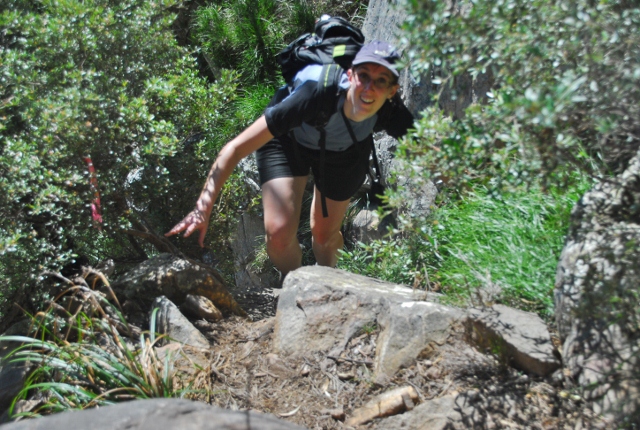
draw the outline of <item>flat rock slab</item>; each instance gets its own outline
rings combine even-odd
[[[3,430],[61,430],[80,429],[103,430],[157,430],[162,429],[201,430],[304,430],[304,428],[278,419],[270,415],[249,411],[229,411],[202,403],[180,399],[152,399],[133,401],[96,409],[68,412],[2,425]]]
[[[538,315],[518,310],[502,305],[496,305],[481,309],[470,309],[468,315],[468,326],[471,330],[471,335],[480,347],[491,349],[489,350],[508,360],[516,367],[526,372],[542,376],[547,376],[559,368],[561,364],[554,354],[554,348],[546,325]]]
[[[393,375],[401,367],[410,365],[433,341],[441,345],[446,339],[452,323],[462,317],[462,313],[456,309],[428,301],[425,292],[336,269],[318,266],[302,267],[286,277],[279,299],[274,330],[274,345],[279,354],[302,356],[319,352],[338,357],[352,338],[362,333],[368,327],[379,327],[374,368],[374,379],[380,380]]]

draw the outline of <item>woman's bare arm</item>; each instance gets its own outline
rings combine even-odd
[[[223,147],[211,168],[199,198],[196,203],[195,209],[191,212],[180,222],[173,227],[165,236],[170,236],[184,231],[184,237],[188,237],[196,230],[200,230],[199,242],[200,246],[204,247],[204,239],[207,231],[210,215],[214,204],[225,182],[231,174],[233,170],[241,160],[255,151],[271,140],[273,136],[268,129],[265,117],[261,115],[259,119]]]

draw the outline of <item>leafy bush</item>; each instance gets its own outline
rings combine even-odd
[[[0,298],[32,284],[43,270],[55,270],[81,253],[92,261],[110,256],[123,260],[140,259],[153,249],[122,232],[133,224],[163,231],[178,217],[171,214],[193,205],[211,161],[194,149],[200,142],[215,141],[215,128],[221,121],[222,108],[234,97],[236,75],[226,71],[213,86],[197,76],[194,62],[186,50],[177,46],[170,28],[173,16],[168,10],[172,1],[149,2],[130,0],[115,3],[104,0],[85,2],[66,0],[36,3],[14,0],[4,2],[0,11],[0,40],[1,58],[0,89],[3,101],[0,107],[0,173]],[[102,206],[103,224],[92,223],[91,206],[94,198],[84,157],[90,157],[95,167]]]
[[[442,287],[455,293],[460,286],[478,285],[478,279],[488,277],[507,285],[508,299],[520,298],[547,312],[551,303],[550,289],[556,257],[546,260],[537,281],[520,268],[535,264],[527,254],[557,256],[565,229],[553,219],[568,223],[567,213],[579,190],[584,190],[584,176],[575,172],[579,169],[591,176],[606,176],[619,171],[639,148],[637,120],[640,104],[640,59],[638,27],[640,10],[634,2],[547,1],[501,0],[496,2],[474,1],[462,3],[408,0],[409,17],[402,32],[408,44],[406,52],[413,73],[441,86],[439,96],[459,97],[469,79],[491,83],[486,103],[469,106],[463,118],[449,118],[435,107],[428,108],[415,124],[415,130],[400,146],[397,156],[410,165],[415,189],[422,181],[442,179],[448,203],[431,218],[408,216],[400,219],[398,229],[404,236],[391,256],[399,261],[374,260],[373,255],[384,255],[380,250],[364,255],[368,269],[393,275],[394,280],[420,285],[437,270]],[[392,207],[399,207],[412,196],[402,187],[388,196]],[[529,225],[524,221],[546,211],[545,222]],[[524,207],[530,218],[512,217],[522,211],[511,210]],[[491,242],[505,252],[482,250]],[[510,249],[521,249],[525,254],[513,255]],[[553,231],[553,240],[540,240]],[[446,230],[433,228],[436,221]],[[524,266],[515,262],[529,258]],[[511,271],[504,262],[514,263]],[[380,249],[391,250],[391,244]],[[529,244],[520,242],[529,237]]]
[[[408,149],[428,153],[417,163],[432,168],[447,179],[460,183],[480,177],[519,183],[531,181],[541,173],[548,179],[558,181],[549,175],[563,165],[576,166],[597,174],[620,170],[639,147],[637,119],[640,113],[640,36],[637,30],[640,20],[640,10],[636,2],[600,1],[548,1],[502,0],[494,2],[472,1],[460,7],[457,3],[409,0],[410,16],[405,28],[410,47],[408,53],[414,72],[424,72],[443,87],[456,93],[456,81],[468,75],[478,78],[483,75],[493,82],[488,105],[473,107],[459,123],[449,124],[449,119],[430,114],[420,124]],[[426,150],[432,146],[440,150]]]

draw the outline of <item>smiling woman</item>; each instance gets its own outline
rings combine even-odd
[[[343,73],[338,82],[339,94],[328,94],[327,86],[319,83],[324,66],[311,64],[295,76],[293,89],[289,94],[285,88],[278,92],[262,117],[224,147],[212,167],[195,209],[166,235],[172,235],[184,231],[186,236],[200,230],[199,244],[203,246],[212,207],[224,183],[241,159],[256,151],[263,196],[267,254],[283,275],[301,266],[302,256],[296,236],[302,203],[302,198],[309,173],[313,172],[315,183],[310,219],[313,251],[318,265],[335,266],[338,251],[344,245],[340,229],[349,201],[364,181],[367,172],[373,130],[384,130],[393,137],[403,136],[413,124],[413,117],[396,95],[398,89],[396,63],[401,57],[394,47],[384,42],[374,41],[364,46],[355,57],[352,68]],[[317,119],[323,112],[327,100],[331,100],[334,111],[325,124],[317,125]]]

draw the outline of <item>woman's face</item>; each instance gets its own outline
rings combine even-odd
[[[348,118],[354,121],[359,122],[369,118],[375,114],[383,105],[387,100],[394,96],[398,89],[399,85],[395,83],[395,76],[388,68],[374,63],[363,63],[347,71],[350,84],[344,109]]]

